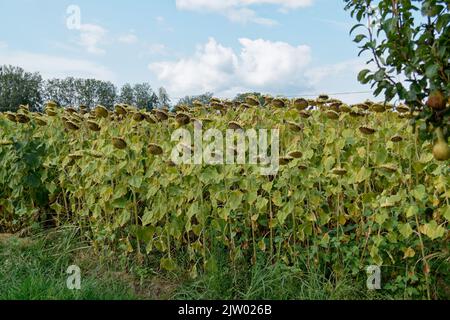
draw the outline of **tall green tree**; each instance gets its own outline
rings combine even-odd
[[[169,96],[165,88],[164,87],[160,87],[158,91],[158,95],[159,107],[169,107],[171,101]]]
[[[118,101],[120,103],[122,103],[130,105],[135,105],[136,102],[133,88],[131,84],[127,83],[121,87],[120,94]]]
[[[20,104],[29,104],[31,110],[38,110],[41,108],[42,100],[41,94],[42,78],[39,73],[33,73],[25,72],[21,67],[7,66],[0,66],[0,111],[15,111]]]
[[[153,92],[149,102],[147,108],[149,111],[153,109],[158,108],[159,104],[159,100],[158,97],[155,92]]]
[[[45,101],[52,100],[62,106],[73,106],[84,105],[90,108],[94,108],[98,104],[102,105],[108,108],[112,108],[117,98],[116,87],[110,82],[93,79],[78,79],[70,77],[63,79],[52,79],[45,81],[42,94]]]
[[[147,83],[142,83],[140,84],[135,84],[133,88],[133,90],[135,102],[136,107],[143,109],[149,109],[149,105],[151,101],[153,93],[151,86]]]
[[[450,4],[449,0],[344,0],[347,8],[358,23],[351,29],[351,33],[358,31],[354,41],[360,45],[360,54],[367,53],[372,57],[368,62],[372,67],[361,71],[358,76],[359,81],[364,84],[370,83],[376,96],[383,93],[387,101],[398,98],[420,114],[412,121],[414,125],[420,120],[424,120],[418,128],[422,139],[430,139],[434,130],[442,147],[446,137],[450,135]],[[447,145],[447,153],[450,158],[450,150]]]
[[[96,92],[94,103],[96,105],[102,105],[108,108],[108,109],[112,109],[117,99],[117,91],[115,86],[112,82],[102,81],[96,80],[95,84]]]
[[[45,101],[53,101],[62,106],[74,106],[78,104],[79,96],[76,86],[77,79],[71,78],[64,79],[50,79],[44,82],[42,93],[43,99]]]

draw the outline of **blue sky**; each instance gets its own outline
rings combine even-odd
[[[357,57],[358,49],[348,34],[353,22],[344,8],[343,0],[154,0],[150,1],[86,0],[57,1],[53,0],[17,0],[0,2],[0,31],[0,64],[10,64],[19,65],[30,71],[40,71],[45,78],[70,76],[83,77],[94,77],[111,81],[119,86],[125,83],[149,82],[154,88],[164,85],[174,100],[188,94],[199,94],[209,90],[221,97],[231,97],[240,91],[257,91],[278,95],[298,96],[319,93],[351,92],[368,91],[369,87],[360,85],[356,80],[357,71],[364,67],[364,59]],[[351,102],[367,99],[371,94],[350,94],[336,97]],[[78,21],[77,9],[81,13]]]

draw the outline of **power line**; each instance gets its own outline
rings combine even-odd
[[[342,95],[359,94],[368,94],[373,93],[370,91],[360,91],[356,92],[345,92],[331,93],[327,93],[327,95]],[[325,93],[317,93],[313,94],[302,94],[291,96],[285,96],[288,97],[303,97],[301,96],[307,97],[318,96]]]
[[[371,91],[357,91],[353,92],[346,92],[330,93],[326,93],[326,94],[332,96],[335,95],[342,95],[361,94],[369,94],[374,93]],[[325,94],[325,93],[322,92],[323,93],[313,93],[315,94],[310,93],[306,94],[290,95],[279,95],[287,98],[302,97],[317,97],[322,94]],[[180,100],[178,99],[183,99],[187,96],[183,97],[173,97],[173,99]]]

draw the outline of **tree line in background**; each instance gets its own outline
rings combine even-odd
[[[128,83],[124,85],[119,90],[112,82],[93,79],[84,79],[69,77],[62,79],[56,79],[44,80],[40,74],[27,72],[20,67],[10,66],[0,66],[0,111],[15,111],[20,104],[28,104],[33,111],[40,111],[45,101],[51,100],[62,106],[75,106],[84,105],[89,108],[93,108],[97,105],[102,105],[109,109],[113,108],[116,103],[123,103],[133,105],[139,108],[150,110],[154,108],[158,108],[170,105],[170,98],[167,92],[164,88],[159,88],[157,92],[153,91],[152,87],[147,83],[143,83],[132,85]]]
[[[62,106],[77,106],[84,105],[91,109],[98,105],[102,105],[109,109],[113,108],[115,104],[123,103],[149,110],[156,108],[171,107],[171,100],[165,88],[161,87],[155,92],[148,83],[132,84],[126,83],[119,90],[112,82],[93,79],[84,79],[69,77],[62,79],[56,79],[44,80],[40,74],[27,72],[20,67],[10,66],[0,66],[0,112],[11,111],[16,111],[19,105],[27,103],[32,111],[41,111],[44,103],[51,100]],[[186,96],[178,101],[175,106],[182,105],[193,106],[194,101],[199,101],[206,104],[213,98],[214,93],[208,92],[200,95]],[[252,92],[239,94],[232,101],[244,102],[247,95],[257,96],[263,104],[264,98],[260,93]]]

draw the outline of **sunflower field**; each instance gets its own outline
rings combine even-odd
[[[43,113],[32,113],[23,105],[17,113],[0,113],[0,232],[18,232],[36,224],[54,227],[70,224],[78,227],[81,236],[100,252],[108,251],[141,259],[149,255],[159,256],[161,269],[170,271],[181,267],[176,262],[181,251],[188,257],[187,271],[194,277],[198,272],[216,267],[211,248],[216,242],[227,248],[230,264],[245,260],[253,263],[262,258],[290,265],[300,260],[335,273],[364,273],[368,265],[382,266],[384,281],[404,284],[429,295],[435,274],[444,273],[448,278],[450,202],[450,161],[436,161],[433,156],[433,142],[421,140],[409,122],[413,115],[406,105],[394,106],[367,102],[350,106],[322,95],[317,100],[273,98],[266,97],[264,102],[249,96],[243,104],[213,98],[208,106],[196,102],[193,107],[181,106],[174,110],[159,109],[148,112],[126,105],[117,105],[113,111],[100,106],[91,111],[82,106],[61,108],[52,102],[47,103]],[[171,141],[171,132],[180,127],[193,131],[196,122],[207,128],[280,129],[280,169],[276,175],[262,176],[257,165],[177,165],[169,158],[175,143]]]

